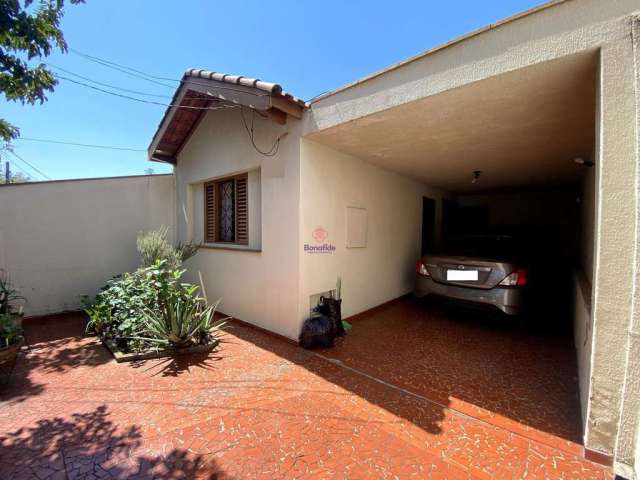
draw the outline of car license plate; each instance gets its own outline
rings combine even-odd
[[[478,270],[447,270],[447,281],[478,281]]]

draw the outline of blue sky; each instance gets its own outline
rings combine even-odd
[[[289,92],[306,100],[478,28],[542,3],[534,0],[386,1],[237,1],[233,2],[156,0],[88,0],[85,5],[67,7],[62,26],[69,46],[79,51],[154,74],[179,79],[186,68],[194,67],[254,77],[279,83]],[[43,106],[25,107],[0,100],[0,116],[19,126],[23,137],[146,149],[164,111],[164,107],[139,103],[114,97],[62,81]],[[53,179],[143,174],[148,167],[157,173],[171,172],[167,166],[146,161],[146,152],[103,150],[17,140],[14,144],[16,153]],[[45,61],[70,71],[102,82],[151,94],[172,96],[172,89],[131,77],[89,61],[74,53],[55,53]],[[18,161],[15,165],[32,174],[33,180],[43,178]],[[163,102],[170,98],[140,97]]]

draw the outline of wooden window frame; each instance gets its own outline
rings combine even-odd
[[[248,246],[249,242],[249,225],[248,172],[240,174],[217,179],[209,182],[205,182],[203,186],[204,208],[203,230],[204,234],[204,244],[211,244],[236,245]],[[221,204],[219,194],[220,190],[219,185],[233,180],[234,186],[234,201],[233,216],[234,224],[234,241],[224,241],[220,239],[220,208]],[[212,198],[208,197],[212,194]],[[213,232],[209,232],[212,228]]]

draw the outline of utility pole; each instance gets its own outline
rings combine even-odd
[[[5,184],[9,184],[11,176],[10,175],[10,165],[9,161],[6,161],[5,166]]]

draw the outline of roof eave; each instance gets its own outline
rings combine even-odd
[[[161,161],[175,164],[177,154],[182,147],[180,146],[176,152],[164,152],[157,150],[175,114],[179,111],[184,100],[186,92],[195,92],[199,95],[204,95],[214,101],[230,106],[246,107],[259,111],[265,112],[277,122],[283,124],[289,116],[300,119],[308,104],[283,91],[279,85],[252,79],[243,82],[243,77],[230,77],[225,82],[213,77],[213,72],[206,72],[212,76],[204,75],[199,71],[188,70],[182,78],[181,82],[163,116],[148,148],[148,159],[152,161]],[[249,81],[262,83],[258,86],[252,86]],[[183,145],[188,139],[189,135],[185,135]]]

